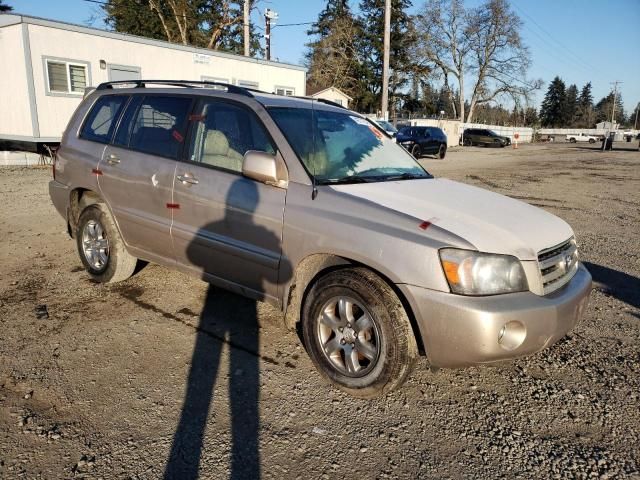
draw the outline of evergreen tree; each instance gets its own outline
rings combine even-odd
[[[604,97],[596,104],[594,109],[595,115],[595,122],[597,123],[605,121],[610,122],[612,117],[612,113],[614,106],[614,95],[612,91],[611,93]],[[622,98],[618,92],[615,104],[615,108],[614,123],[622,124],[625,120]]]
[[[376,112],[380,107],[382,83],[384,23],[384,0],[361,0],[360,5],[361,16],[360,20],[363,30],[362,59],[363,75],[366,86],[366,92],[362,92],[361,107],[363,111]],[[421,70],[410,53],[417,40],[417,35],[411,17],[406,11],[411,5],[411,0],[391,0],[390,64],[390,76],[389,80],[390,100],[407,84],[412,75]]]
[[[360,24],[351,11],[347,0],[329,0],[326,6],[319,14],[318,19],[306,33],[314,38],[307,45],[308,50],[305,55],[305,61],[308,68],[307,83],[309,89],[317,90],[333,86],[343,91],[353,98],[351,108],[360,108],[361,94],[363,88],[361,63],[359,59],[359,53],[362,35]]]
[[[589,82],[583,86],[578,100],[578,104],[576,126],[583,128],[591,128],[594,126],[593,99],[591,91],[591,82]]]
[[[564,124],[567,126],[574,126],[577,118],[578,110],[578,90],[576,85],[573,84],[568,87],[566,91],[565,112],[565,118]]]
[[[332,26],[337,19],[347,16],[352,18],[352,13],[350,9],[348,0],[327,0],[327,3],[325,7],[320,13],[316,22],[312,24],[311,28],[307,32],[307,36],[317,36],[321,38],[327,37],[331,34]],[[313,46],[315,42],[311,42],[308,46]]]
[[[102,7],[105,13],[105,23],[115,31],[199,47],[227,51],[239,54],[244,52],[243,25],[243,0],[107,0]],[[250,30],[250,47],[252,54],[261,53],[260,38],[253,23]],[[251,0],[250,9],[255,2]]]
[[[0,12],[9,12],[13,10],[13,7],[8,5],[4,4],[3,0],[0,0]]]
[[[565,84],[557,75],[550,84],[542,104],[540,112],[540,117],[542,125],[546,127],[562,127],[566,117],[566,97]]]

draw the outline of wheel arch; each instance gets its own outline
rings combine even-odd
[[[412,331],[420,354],[424,356],[425,350],[421,333],[411,305],[401,290],[385,275],[378,270],[358,261],[342,256],[331,254],[317,253],[308,256],[298,263],[291,281],[288,286],[284,300],[285,324],[288,329],[299,330],[302,319],[302,310],[309,291],[314,283],[321,277],[335,270],[356,267],[366,268],[376,275],[392,289],[402,304],[409,319]]]
[[[78,220],[83,209],[92,204],[101,202],[103,200],[99,194],[92,190],[80,187],[72,190],[70,193],[67,216],[67,227],[69,235],[74,239]]]

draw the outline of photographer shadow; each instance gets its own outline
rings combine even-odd
[[[206,448],[204,439],[208,418],[222,418],[212,409],[216,379],[220,372],[221,355],[226,342],[229,354],[229,393],[228,398],[231,421],[230,472],[229,479],[260,479],[259,417],[260,347],[257,301],[218,289],[210,284],[200,316],[182,410],[164,473],[164,479],[198,479],[201,460]],[[278,235],[253,221],[253,217],[259,202],[259,194],[255,181],[240,178],[231,185],[227,194],[225,219],[202,227],[188,246],[187,254],[191,263],[205,270],[203,255],[225,255],[212,249],[207,250],[206,242],[198,241],[206,233],[241,228],[245,238],[260,239],[260,245],[270,252],[281,252],[281,240]],[[292,273],[282,257],[279,267],[269,271],[258,279],[261,285],[286,281]],[[219,400],[217,409],[223,405]]]

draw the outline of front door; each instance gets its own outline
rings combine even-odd
[[[276,155],[276,149],[257,116],[248,108],[239,104],[209,98],[202,100],[194,119],[185,161],[179,163],[175,176],[174,201],[180,207],[174,211],[172,235],[178,263],[187,269],[199,271],[205,279],[256,298],[276,297],[280,259],[286,189],[268,185],[243,177],[241,173],[244,153],[250,150],[257,150]]]
[[[129,103],[121,121],[113,141],[105,150],[99,168],[102,173],[98,178],[100,188],[116,219],[125,243],[134,250],[134,254],[142,258],[163,263],[171,263],[175,261],[170,234],[172,214],[172,191],[178,155],[182,147],[187,118],[192,102],[189,96],[135,95]]]

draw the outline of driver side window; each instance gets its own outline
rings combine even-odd
[[[253,113],[247,109],[227,102],[212,100],[202,101],[198,114],[191,117],[195,123],[190,143],[188,160],[194,162],[237,173],[241,173],[244,154],[251,149],[275,155],[276,150],[264,127]]]

